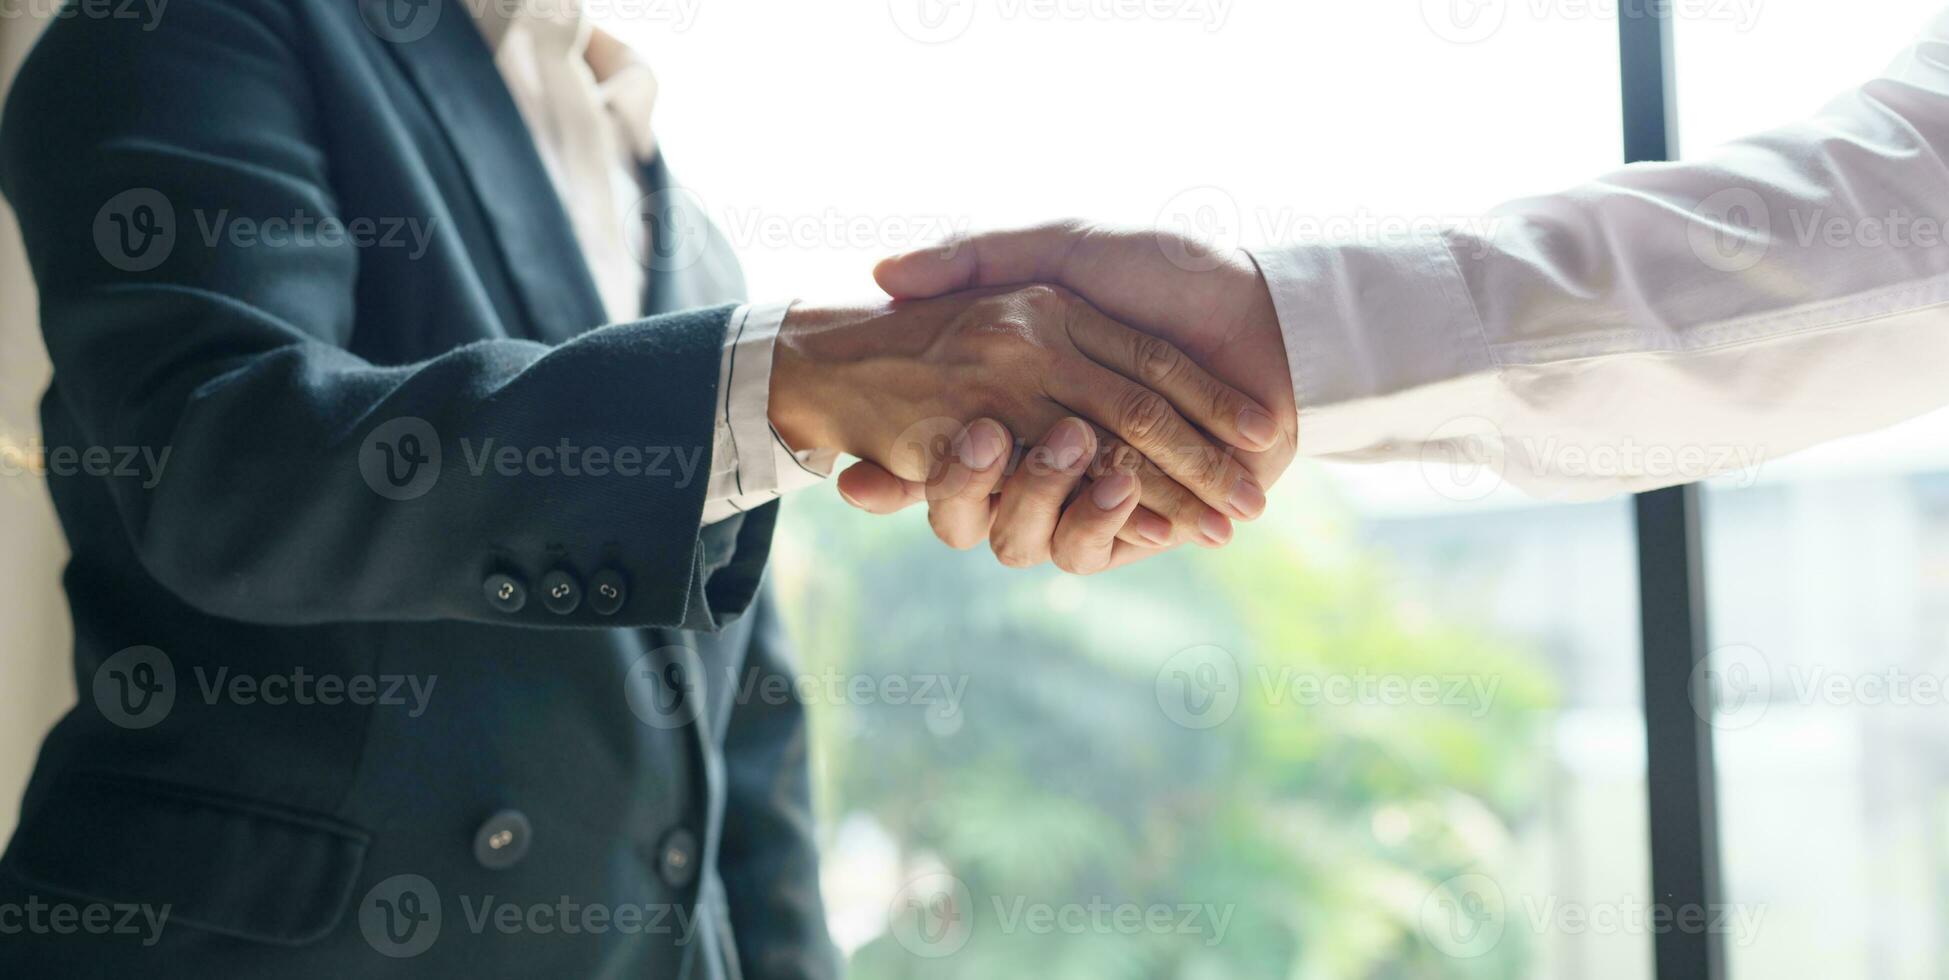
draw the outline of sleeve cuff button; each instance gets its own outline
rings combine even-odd
[[[582,589],[580,584],[569,572],[559,569],[548,572],[542,581],[542,600],[545,607],[552,612],[559,615],[567,615],[573,613],[580,605],[582,598]]]

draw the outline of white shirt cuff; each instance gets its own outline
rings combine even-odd
[[[1429,234],[1386,245],[1308,245],[1264,248],[1251,253],[1267,280],[1284,337],[1299,414],[1299,448],[1307,456],[1385,457],[1395,444],[1423,442],[1433,426],[1494,396],[1494,364],[1459,269],[1441,235]]]
[[[733,311],[720,367],[719,398],[710,478],[703,521],[712,524],[771,501],[782,494],[819,483],[831,473],[839,454],[832,450],[792,451],[769,423],[769,385],[776,338],[791,302],[743,306]]]

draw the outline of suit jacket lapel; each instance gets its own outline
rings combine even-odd
[[[599,294],[568,217],[524,122],[477,27],[461,8],[451,5],[447,16],[440,17],[429,34],[416,40],[387,43],[445,132],[468,177],[528,317],[527,334],[544,341],[561,341],[607,321]]]

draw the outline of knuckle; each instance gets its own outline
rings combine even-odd
[[[1215,379],[1207,377],[1201,383],[1203,388],[1204,400],[1208,407],[1209,416],[1214,419],[1229,422],[1237,419],[1240,411],[1245,407],[1243,396]]]
[[[1185,448],[1182,469],[1186,478],[1200,485],[1209,487],[1218,486],[1228,469],[1228,461],[1221,452],[1209,446]]]
[[[1024,569],[1036,567],[1046,561],[1046,553],[1038,549],[1023,546],[1011,539],[992,540],[992,550],[998,562],[1007,567],[1015,569]]]
[[[966,550],[975,543],[965,529],[961,528],[938,508],[930,508],[928,516],[929,524],[938,539],[948,547],[957,550]]]
[[[1196,516],[1189,512],[1191,497],[1181,486],[1168,478],[1154,478],[1140,477],[1141,499],[1142,505],[1175,525],[1185,525]]]
[[[1133,386],[1120,396],[1117,413],[1127,440],[1131,442],[1149,442],[1159,434],[1165,424],[1169,409],[1162,397],[1153,391]]]
[[[1161,385],[1174,379],[1183,369],[1185,356],[1173,346],[1160,338],[1138,333],[1133,340],[1133,361],[1141,379],[1153,386]]]
[[[1071,297],[1067,290],[1049,284],[1035,283],[1016,288],[1009,295],[1013,302],[1033,315],[1044,316],[1060,314],[1069,308]]]
[[[1097,562],[1075,550],[1059,549],[1052,555],[1053,563],[1059,570],[1072,575],[1089,575],[1098,571]]]

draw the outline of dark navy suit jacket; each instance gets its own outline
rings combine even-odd
[[[44,404],[49,480],[69,541],[78,705],[47,739],[0,873],[0,903],[41,915],[0,940],[0,975],[261,977],[825,977],[836,970],[818,899],[801,706],[788,699],[737,699],[790,669],[761,583],[776,506],[700,530],[726,321],[744,289],[733,258],[657,162],[647,170],[657,242],[644,320],[607,325],[567,217],[479,32],[456,0],[173,0],[155,21],[79,15],[54,22],[20,74],[0,130],[0,185],[20,215],[55,375]]]

